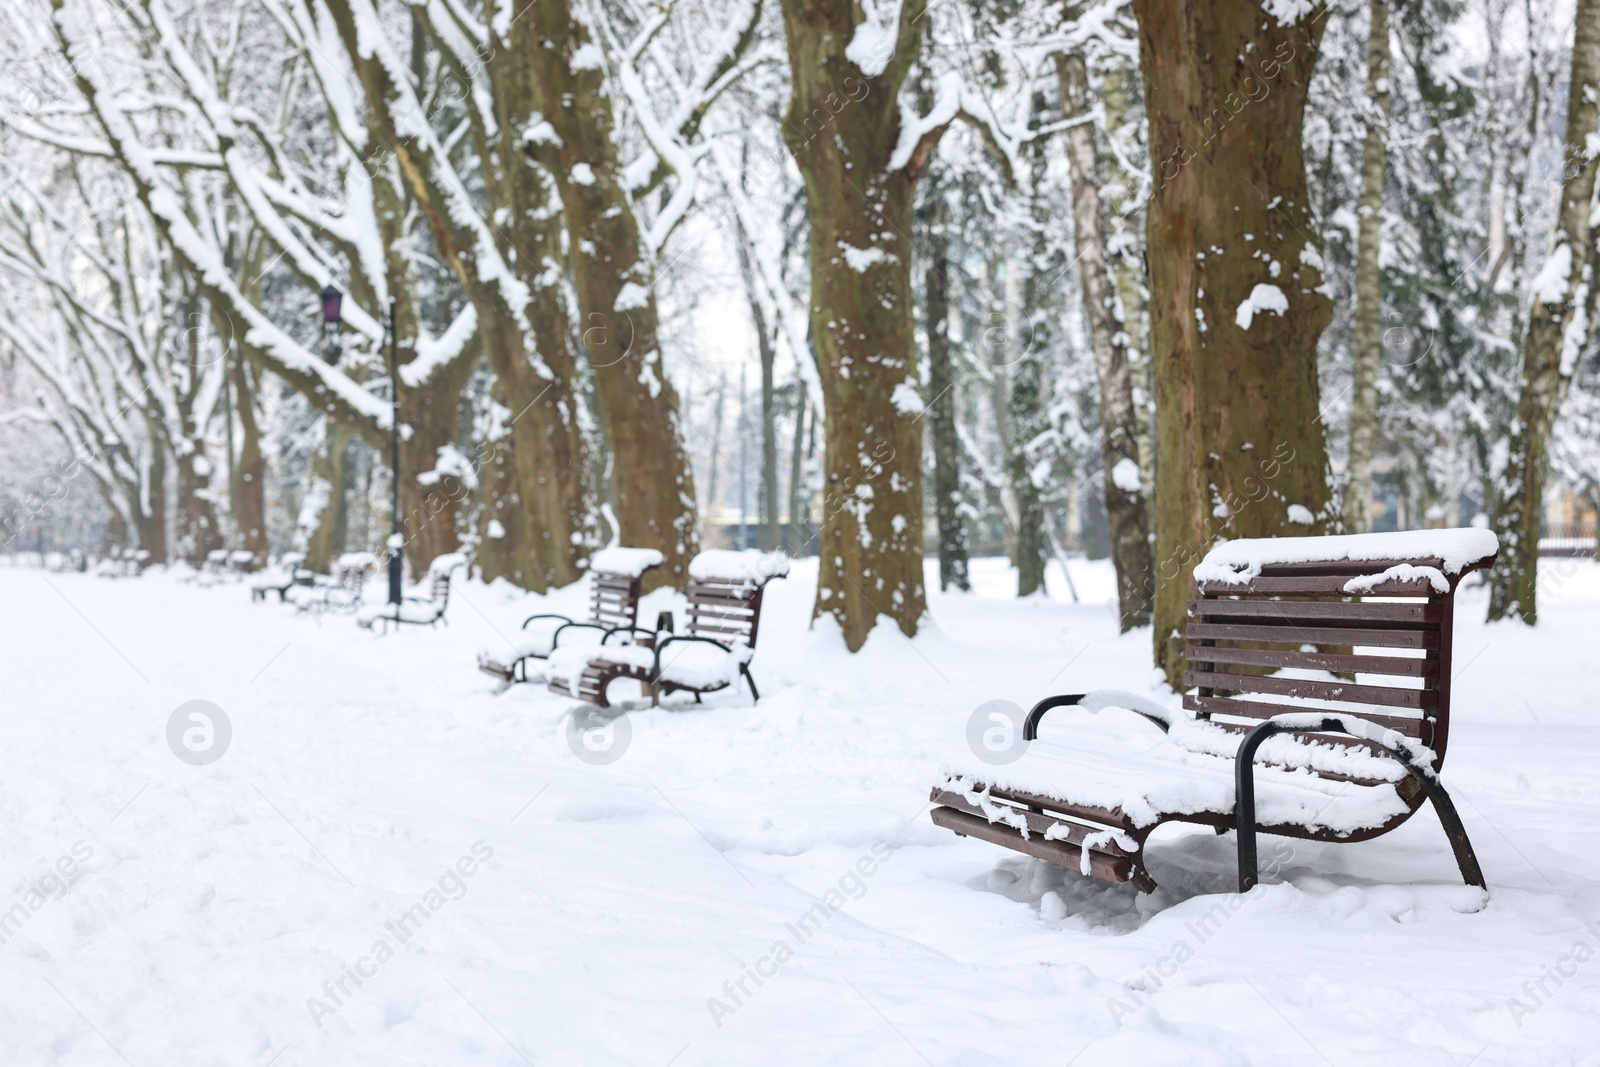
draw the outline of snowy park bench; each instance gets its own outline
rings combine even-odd
[[[655,549],[612,547],[597,551],[590,561],[590,612],[586,619],[576,620],[564,615],[548,613],[531,615],[522,624],[523,635],[507,651],[481,651],[477,667],[501,681],[501,691],[513,684],[528,681],[528,660],[546,660],[562,640],[590,645],[607,643],[619,634],[630,641],[636,632],[638,605],[643,575],[662,564],[664,556]]]
[[[439,556],[430,564],[427,577],[429,595],[423,596],[415,593],[403,596],[400,604],[384,603],[363,608],[358,615],[357,624],[370,630],[380,622],[384,634],[392,623],[397,628],[408,625],[436,627],[441,622],[449,625],[445,615],[448,607],[452,573],[456,568],[466,568],[466,557],[461,553],[448,553]]]
[[[275,566],[265,569],[250,582],[252,601],[265,601],[269,593],[277,593],[280,602],[284,601],[288,589],[299,582],[298,573],[304,558],[304,553],[286,553],[278,559]]]
[[[761,607],[767,582],[788,575],[789,561],[780,553],[714,550],[700,553],[690,562],[685,634],[662,631],[640,643],[558,648],[549,657],[547,670],[549,689],[554,692],[608,708],[607,689],[613,681],[626,678],[640,682],[651,693],[653,705],[667,692],[693,692],[698,703],[702,695],[736,685],[741,678],[748,684],[753,700],[760,697],[749,668],[758,637]]]
[[[1320,841],[1361,842],[1388,833],[1432,799],[1467,884],[1485,885],[1466,833],[1439,779],[1450,730],[1453,594],[1464,575],[1493,565],[1498,545],[1491,531],[1468,529],[1238,541],[1218,545],[1196,569],[1185,634],[1184,715],[1146,697],[1113,690],[1049,697],[1033,707],[1024,725],[1022,755],[1002,766],[966,751],[946,761],[932,793],[934,823],[1102,879],[1154,890],[1144,857],[1145,840],[1163,822],[1185,822],[1238,832],[1240,891],[1257,884],[1256,832]],[[1144,750],[1084,728],[1061,740],[1036,739],[1040,720],[1051,710],[1072,705],[1093,712],[1114,707],[1142,716],[1166,735]]]
[[[299,569],[294,570],[295,582],[283,593],[283,598],[294,605],[299,613],[323,614],[360,608],[366,582],[379,570],[379,561],[372,552],[343,553],[331,564],[329,576],[311,575],[311,584],[305,584],[306,571]]]

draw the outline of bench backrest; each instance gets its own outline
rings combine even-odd
[[[740,643],[755,648],[766,581],[716,577],[710,578],[690,578],[687,596],[687,631],[689,635],[709,638],[727,644]]]
[[[590,621],[606,628],[630,628],[636,627],[642,577],[595,570],[591,577]]]
[[[1184,707],[1224,728],[1241,732],[1274,715],[1325,710],[1355,715],[1413,738],[1433,749],[1441,766],[1449,733],[1454,592],[1464,574],[1494,563],[1492,554],[1466,563],[1435,557],[1371,560],[1341,559],[1265,564],[1246,582],[1219,580],[1203,567],[1196,575],[1185,633],[1185,686],[1195,690],[1184,698]],[[1305,679],[1266,674],[1279,669],[1314,671],[1322,677]]]

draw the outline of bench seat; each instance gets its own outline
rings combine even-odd
[[[1013,763],[999,767],[981,760],[963,747],[943,761],[935,790],[973,797],[986,795],[989,788],[1053,800],[1072,807],[1116,813],[1124,826],[1147,831],[1162,821],[1201,815],[1231,816],[1236,806],[1234,757],[1239,736],[1205,721],[1178,719],[1166,735],[1152,728],[1148,747],[1132,744],[1123,736],[1089,726],[1074,730],[1069,741],[1038,739]],[[1307,745],[1284,734],[1265,745],[1256,778],[1258,819],[1265,824],[1291,824],[1340,835],[1375,829],[1411,812],[1395,787],[1409,778],[1401,764],[1343,744]],[[1320,756],[1319,774],[1304,765],[1312,754]],[[1329,772],[1346,774],[1347,781],[1324,776]],[[1301,766],[1272,762],[1276,758]]]

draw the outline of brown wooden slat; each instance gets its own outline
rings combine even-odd
[[[1437,707],[1438,692],[1431,690],[1408,689],[1333,681],[1250,675],[1216,671],[1187,670],[1184,676],[1185,685],[1227,691],[1257,693],[1338,702],[1377,705],[1430,711]]]
[[[1138,831],[1129,817],[1122,811],[1068,803],[1019,790],[1008,789],[990,785],[986,787],[992,797],[1011,801],[1037,811],[1044,811],[1082,822],[1118,828],[1137,837]]]
[[[1420,578],[1407,581],[1388,581],[1358,593],[1348,593],[1344,586],[1356,575],[1349,574],[1311,575],[1292,577],[1258,577],[1247,583],[1231,583],[1220,581],[1195,582],[1191,589],[1201,594],[1215,596],[1252,595],[1409,596],[1434,598],[1442,595],[1436,593],[1427,579]],[[1362,574],[1379,572],[1363,570]]]
[[[1305,620],[1313,620],[1332,625],[1357,625],[1365,623],[1403,623],[1417,625],[1437,625],[1442,610],[1438,604],[1410,603],[1380,603],[1357,601],[1311,601],[1201,599],[1187,601],[1190,615],[1205,617],[1245,617],[1267,619],[1281,619],[1298,623]]]
[[[1346,711],[1217,697],[1186,695],[1183,702],[1186,709],[1209,715],[1221,714],[1250,719],[1264,719],[1286,714],[1348,714],[1383,727],[1396,730],[1410,737],[1426,740],[1422,735],[1428,728],[1428,719],[1352,710]],[[1355,739],[1346,738],[1347,742],[1354,743]]]
[[[1053,827],[1061,826],[1070,836],[1053,840],[1080,846],[1088,836],[1111,830],[1122,831],[1116,827],[1084,823],[1011,805],[1005,805],[1021,815],[1031,833],[1043,835]],[[988,821],[981,807],[969,801],[961,794],[935,787],[930,798],[934,803],[967,812]],[[1097,845],[1095,850],[1118,856],[1130,854],[1113,842],[1108,842],[1103,845]]]
[[[1376,574],[1393,567],[1407,564],[1419,567],[1429,567],[1443,571],[1445,565],[1440,557],[1402,559],[1315,561],[1264,565],[1261,570],[1262,576],[1287,576],[1353,574]]]
[[[693,593],[686,598],[691,605],[706,605],[749,610],[753,603],[753,598],[737,596],[716,596]]]
[[[1187,640],[1208,640],[1256,641],[1266,643],[1316,644],[1387,647],[1418,649],[1438,649],[1439,633],[1431,630],[1399,629],[1388,630],[1364,628],[1256,625],[1207,623],[1191,623],[1186,625],[1184,635]],[[1193,658],[1199,658],[1200,652],[1196,650]]]
[[[1338,673],[1361,673],[1432,679],[1438,676],[1438,659],[1431,657],[1423,658],[1325,653],[1197,645],[1188,647],[1185,658],[1190,663],[1218,663],[1276,668],[1320,669]]]
[[[1044,840],[1036,835],[1025,839],[1016,831],[1006,826],[990,824],[984,819],[952,808],[934,807],[929,814],[935,824],[961,834],[1013,849],[1071,870],[1079,870],[1082,851],[1078,846]],[[1133,862],[1126,858],[1113,858],[1090,849],[1090,869],[1093,876],[1107,881],[1128,882],[1133,876]]]

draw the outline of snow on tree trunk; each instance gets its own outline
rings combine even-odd
[[[1373,485],[1372,470],[1378,411],[1377,382],[1381,344],[1380,246],[1384,180],[1386,163],[1385,128],[1388,113],[1390,67],[1389,0],[1370,0],[1366,80],[1368,124],[1363,143],[1355,273],[1355,299],[1352,350],[1353,373],[1347,477],[1343,498],[1343,521],[1346,532],[1366,532],[1370,527]]]
[[[1517,618],[1531,625],[1537,621],[1537,558],[1551,430],[1579,357],[1597,325],[1586,320],[1598,265],[1591,223],[1599,155],[1594,148],[1600,116],[1600,0],[1578,0],[1567,110],[1563,181],[1553,249],[1532,282],[1533,302],[1524,337],[1521,387],[1493,523],[1502,547],[1499,561],[1491,573],[1490,619]]]
[[[612,462],[612,477],[622,544],[662,550],[666,563],[646,577],[646,585],[685,585],[688,561],[698,550],[698,525],[693,477],[679,427],[679,398],[666,373],[658,333],[653,256],[645,246],[619,165],[612,110],[600,55],[586,25],[574,17],[568,0],[527,0],[519,19],[529,37],[528,59],[542,123],[526,140],[530,153],[556,177],[569,241],[569,264],[578,305],[583,353],[592,369]]]
[[[1317,342],[1331,314],[1312,240],[1302,142],[1305,101],[1323,25],[1320,7],[1284,24],[1256,4],[1219,0],[1136,0],[1154,187],[1147,218],[1151,345],[1157,409],[1156,539],[1154,637],[1156,661],[1176,688],[1182,685],[1181,638],[1192,569],[1215,539],[1321,533],[1331,517],[1325,442],[1318,411]]]
[[[782,132],[802,175],[808,195],[812,331],[825,398],[825,465],[817,614],[836,618],[849,649],[859,650],[879,615],[888,616],[907,635],[915,634],[925,609],[922,567],[921,413],[912,313],[910,233],[914,184],[928,153],[890,171],[889,163],[901,131],[898,94],[917,53],[922,0],[898,5],[898,24],[886,27],[871,17],[858,24],[852,0],[786,0],[782,3],[793,89]]]
[[[1103,173],[1093,124],[1085,123],[1071,127],[1064,133],[1072,179],[1073,221],[1085,318],[1094,355],[1100,405],[1103,492],[1111,540],[1110,553],[1117,577],[1120,626],[1123,632],[1150,622],[1151,551],[1148,518],[1144,490],[1146,475],[1139,440],[1139,413],[1135,407],[1128,349],[1128,333],[1119,310],[1116,280],[1106,254],[1105,215],[1100,195]],[[1063,109],[1070,115],[1087,115],[1093,105],[1084,57],[1076,54],[1055,57]]]

